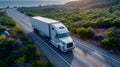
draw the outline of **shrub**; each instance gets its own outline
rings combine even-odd
[[[36,61],[32,61],[32,64],[31,62],[30,67],[47,67],[45,62],[40,60],[34,60]]]
[[[8,40],[7,39],[3,39],[1,40],[0,41],[0,45],[3,45],[8,44]]]
[[[3,35],[0,35],[0,40],[6,39],[6,37],[3,33]]]
[[[94,35],[94,31],[93,28],[89,27],[88,29],[87,27],[88,38],[93,36]]]
[[[107,18],[103,20],[103,26],[104,28],[108,28],[112,26],[112,20],[113,22],[112,18]]]
[[[21,34],[22,32],[22,30],[20,26],[16,25],[14,28],[17,32]]]
[[[111,29],[110,27],[106,33],[107,36],[110,37],[115,36],[115,32],[117,28],[115,27],[111,27]]]
[[[84,22],[84,24],[83,22],[81,26],[86,28],[91,26],[91,23],[89,22]]]
[[[81,35],[79,36],[85,38],[87,34],[87,32],[86,28],[79,28],[76,30],[77,34]]]
[[[89,38],[93,36],[94,34],[93,29],[91,28],[78,28],[76,31],[78,35],[79,33],[80,37],[85,38]]]
[[[25,57],[21,57],[17,59],[16,59],[15,63],[19,65],[25,62]]]
[[[107,32],[106,33],[107,37],[111,37],[116,35],[115,34],[113,31],[109,31]]]
[[[74,33],[76,33],[76,28],[70,28],[70,31]]]
[[[120,17],[116,18],[113,22],[113,25],[118,28],[120,28]]]
[[[23,54],[25,54],[27,56],[26,60],[29,61],[37,59],[36,58],[36,47],[35,46],[31,44],[26,44],[28,45],[24,46],[22,50]]]
[[[103,27],[103,20],[106,18],[103,17],[101,17],[96,20],[96,24],[97,28]]]
[[[1,26],[0,27],[0,31],[5,31],[6,30],[5,27]]]
[[[112,18],[110,18],[100,17],[100,18],[96,20],[96,24],[97,28],[108,28],[112,26]]]
[[[109,37],[104,39],[100,42],[104,45],[104,46],[112,48],[116,48],[120,47],[120,39],[116,37]]]
[[[5,62],[4,62],[0,60],[0,67],[8,67]]]
[[[107,30],[109,31],[114,31],[118,28],[114,27],[112,27]]]

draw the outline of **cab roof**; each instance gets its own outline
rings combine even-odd
[[[56,30],[59,34],[69,32],[67,28],[61,23],[56,23],[52,25],[54,26]]]

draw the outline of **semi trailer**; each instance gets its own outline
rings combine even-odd
[[[64,25],[59,21],[54,20],[47,18],[39,16],[34,16],[36,17],[32,17],[31,21],[34,32],[38,33],[42,36],[47,40],[49,40],[49,42],[60,50],[60,51],[65,52],[72,50],[72,49],[76,47],[75,46],[74,42],[69,33],[69,31],[65,25]]]

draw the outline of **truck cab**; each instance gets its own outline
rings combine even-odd
[[[74,42],[72,38],[70,37],[68,29],[61,23],[59,22],[60,23],[55,23],[50,25],[50,29],[51,29],[50,33],[51,37],[50,36],[51,40],[50,38],[51,41],[50,41],[55,47],[59,48],[59,50],[63,51],[61,52],[66,52],[71,50],[71,49],[75,48]]]

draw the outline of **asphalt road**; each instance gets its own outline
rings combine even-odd
[[[28,37],[29,38],[30,38],[38,49],[43,52],[43,53],[53,65],[55,67],[119,67],[120,65],[120,56],[113,54],[111,54],[105,50],[95,45],[82,40],[77,38],[73,36],[70,36],[73,38],[75,42],[76,48],[72,51],[65,53],[60,52],[58,49],[53,46],[39,35],[38,35],[33,32],[33,28],[32,27],[30,18],[32,17],[30,17],[25,15],[19,12],[14,9],[7,9],[7,14],[12,17],[14,21],[21,26],[25,34],[26,33]]]

